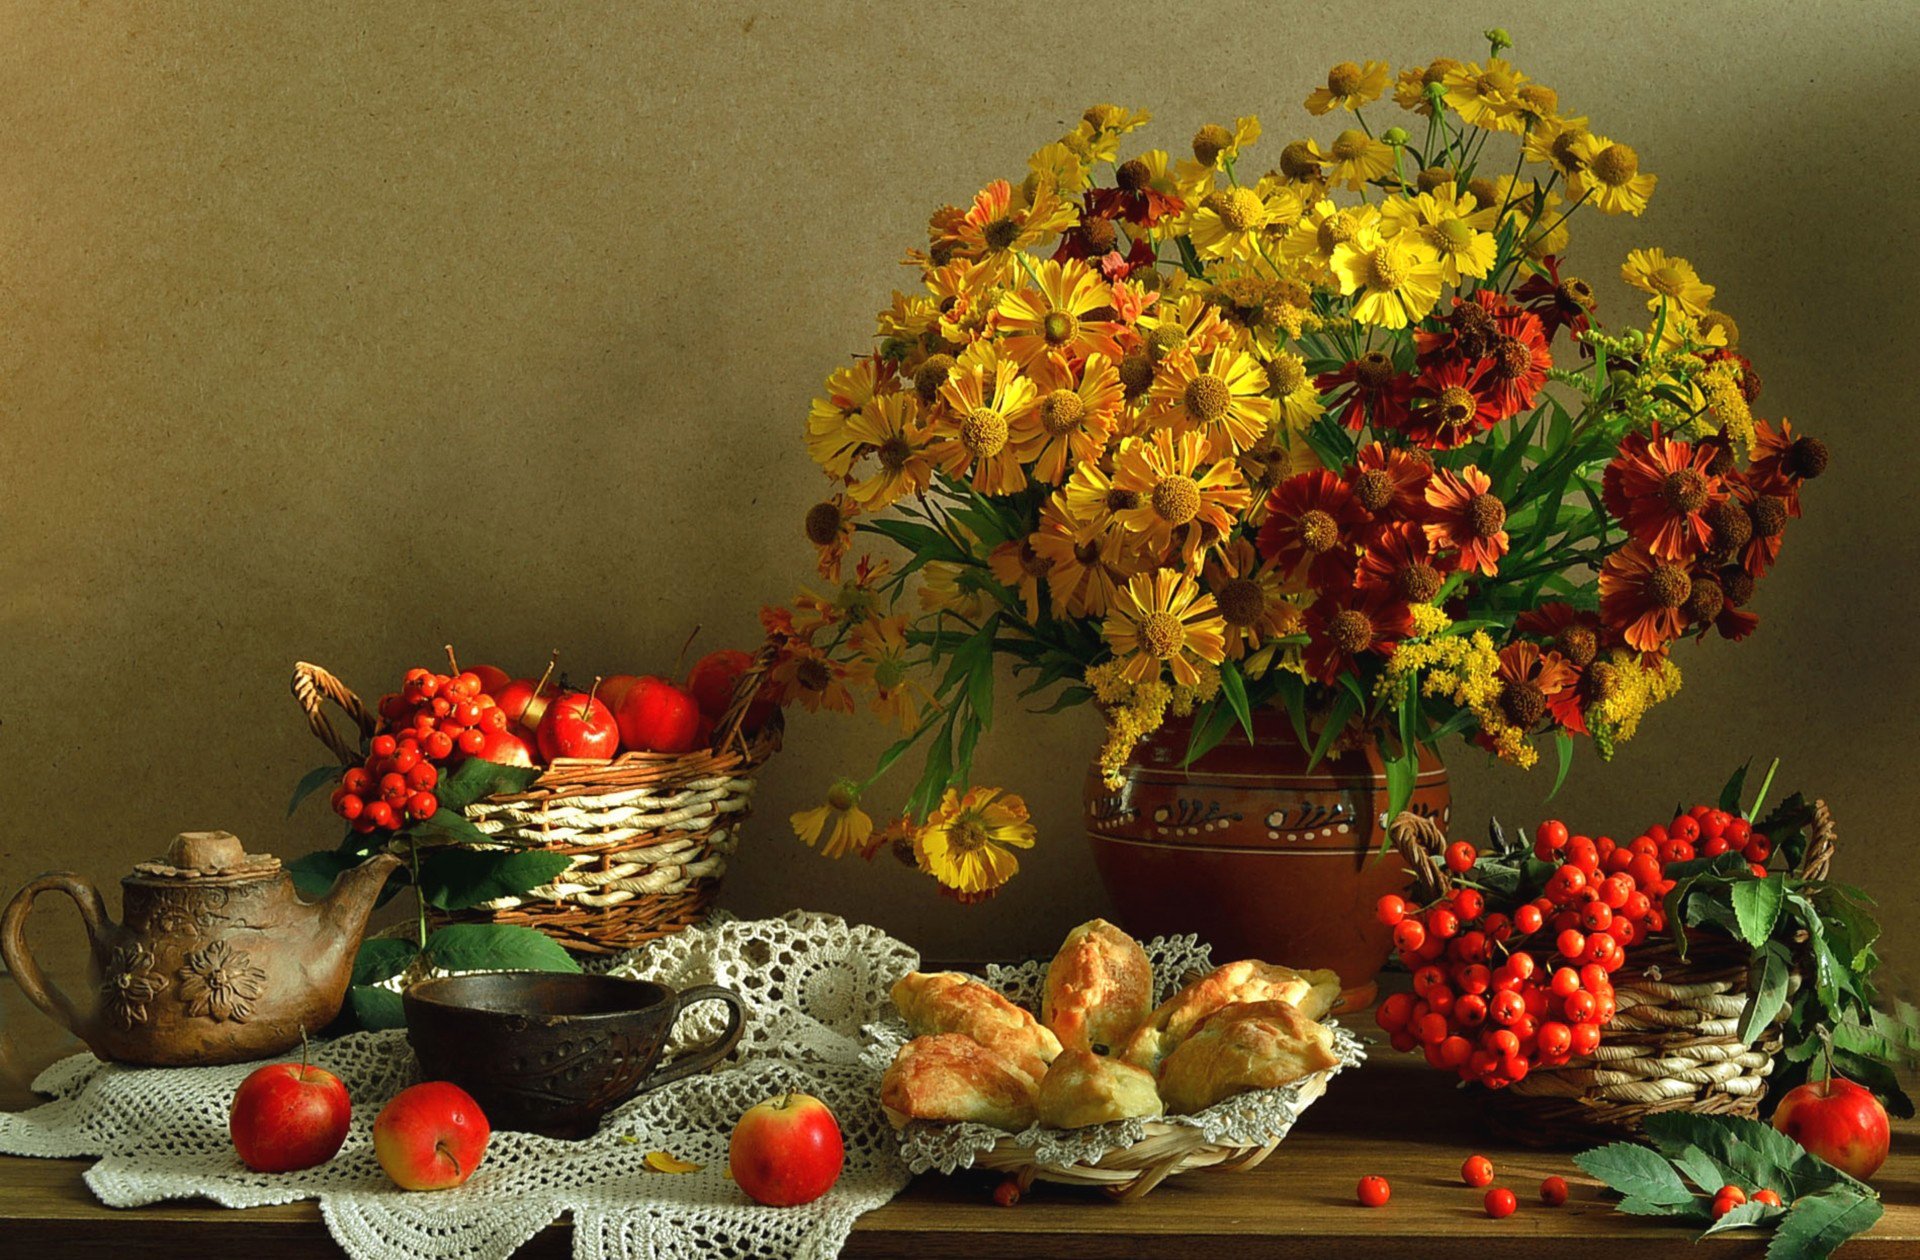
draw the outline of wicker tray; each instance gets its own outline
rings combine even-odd
[[[1556,1067],[1536,1066],[1524,1079],[1500,1090],[1479,1089],[1486,1119],[1501,1135],[1532,1146],[1566,1146],[1635,1135],[1644,1117],[1673,1110],[1752,1117],[1757,1116],[1781,1041],[1779,1020],[1750,1045],[1740,1042],[1736,1026],[1749,994],[1748,949],[1715,933],[1696,933],[1684,961],[1668,939],[1633,945],[1629,961],[1612,977],[1617,1010],[1596,1052]],[[1392,841],[1413,872],[1415,895],[1429,902],[1447,894],[1452,886],[1440,857],[1447,838],[1429,819],[1402,813],[1389,828]],[[1814,802],[1814,828],[1799,873],[1811,879],[1824,878],[1832,861],[1836,831],[1824,802]],[[1789,981],[1796,991],[1801,981],[1796,974]]]
[[[456,913],[431,912],[435,922],[500,922],[535,927],[576,953],[614,955],[698,922],[714,900],[748,815],[756,770],[780,747],[783,723],[777,711],[751,738],[742,732],[744,717],[772,660],[771,649],[763,649],[741,678],[728,708],[716,724],[713,745],[681,754],[631,752],[609,761],[558,759],[523,793],[485,797],[463,811],[480,830],[516,847],[539,847],[568,856],[574,864],[552,884]],[[337,676],[304,661],[295,666],[291,688],[314,734],[348,766],[359,763],[380,719]],[[340,735],[324,711],[328,701],[345,713],[357,730],[353,740]]]

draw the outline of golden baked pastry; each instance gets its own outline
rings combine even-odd
[[[994,1052],[1037,1084],[1061,1049],[1058,1039],[1029,1013],[977,979],[953,972],[931,973],[912,972],[897,981],[891,992],[892,1000],[916,1037],[950,1032],[964,1034]]]
[[[883,1107],[905,1118],[947,1122],[973,1121],[1015,1133],[1028,1127],[1036,1120],[1037,1090],[1032,1080],[967,1035],[955,1033],[918,1037],[902,1046],[882,1079],[880,1096]]]
[[[1085,1050],[1067,1049],[1056,1059],[1041,1082],[1038,1095],[1039,1123],[1053,1127],[1071,1129],[1136,1117],[1145,1118],[1163,1115],[1163,1105],[1152,1074],[1123,1061],[1107,1058]]]
[[[1063,1049],[1117,1051],[1147,1016],[1153,1005],[1153,979],[1151,963],[1139,942],[1112,924],[1097,918],[1070,931],[1049,968],[1043,993],[1042,1022],[1056,1035]]]
[[[1121,1054],[1128,1062],[1155,1072],[1170,1052],[1206,1017],[1230,1004],[1277,1000],[1290,1003],[1311,1021],[1325,1015],[1341,993],[1337,973],[1323,969],[1306,972],[1253,960],[1243,960],[1223,965],[1205,977],[1191,983],[1155,1009],[1129,1039]]]
[[[1168,1109],[1175,1114],[1191,1114],[1243,1090],[1282,1086],[1338,1065],[1331,1031],[1283,1000],[1229,1004],[1204,1019],[1167,1055],[1159,1074],[1159,1091]]]

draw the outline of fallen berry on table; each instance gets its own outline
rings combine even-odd
[[[1567,1202],[1569,1195],[1569,1186],[1564,1178],[1557,1176],[1549,1176],[1542,1181],[1540,1189],[1540,1200],[1548,1206],[1561,1206]]]
[[[1461,1170],[1461,1177],[1464,1183],[1471,1187],[1484,1187],[1492,1182],[1494,1175],[1494,1167],[1491,1160],[1484,1155],[1476,1154],[1469,1157],[1463,1164]]]
[[[1372,1208],[1384,1206],[1388,1201],[1391,1194],[1390,1186],[1386,1178],[1376,1175],[1369,1175],[1361,1178],[1357,1187],[1357,1199],[1361,1205]]]
[[[1770,1188],[1762,1188],[1755,1191],[1751,1197],[1754,1202],[1776,1207],[1784,1206],[1780,1195]]]
[[[1483,1200],[1486,1213],[1492,1219],[1503,1219],[1513,1214],[1517,1209],[1517,1198],[1510,1189],[1503,1187],[1495,1187],[1487,1192]]]
[[[1021,1198],[1021,1190],[1017,1180],[1010,1177],[1000,1182],[993,1192],[993,1200],[999,1207],[1012,1207],[1018,1204]]]

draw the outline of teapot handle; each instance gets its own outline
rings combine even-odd
[[[0,916],[0,959],[31,1002],[82,1040],[87,1040],[91,1018],[80,1014],[62,991],[48,981],[28,948],[25,932],[26,920],[39,893],[56,890],[72,898],[79,910],[96,956],[113,925],[97,886],[83,876],[69,872],[50,872],[39,876],[19,891]]]

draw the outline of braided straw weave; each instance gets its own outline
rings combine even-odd
[[[1704,933],[1692,941],[1684,961],[1668,940],[1638,943],[1613,981],[1617,1009],[1595,1054],[1555,1067],[1535,1067],[1522,1081],[1488,1094],[1487,1117],[1502,1134],[1529,1144],[1556,1146],[1608,1139],[1635,1132],[1645,1116],[1673,1110],[1754,1117],[1758,1112],[1781,1040],[1778,1021],[1750,1046],[1739,1041],[1736,1024],[1747,1000],[1749,951],[1740,943]],[[1450,892],[1450,880],[1438,858],[1447,840],[1429,819],[1403,812],[1389,826],[1390,839],[1413,873],[1416,896],[1429,903]],[[1836,829],[1824,802],[1815,802],[1813,834],[1799,872],[1807,878],[1824,879],[1832,861]]]
[[[549,884],[468,910],[432,916],[438,921],[495,922],[536,927],[576,953],[616,954],[698,922],[715,897],[749,812],[755,772],[780,746],[782,726],[778,713],[750,738],[741,730],[744,718],[772,661],[771,649],[763,649],[740,680],[730,705],[716,724],[713,745],[681,754],[630,752],[610,761],[556,759],[525,792],[485,797],[463,811],[479,830],[514,848],[540,848],[569,856],[573,866]],[[291,688],[314,734],[348,766],[363,759],[362,742],[377,729],[378,716],[337,678],[318,666],[302,662],[295,667]],[[329,701],[343,711],[357,729],[355,739],[342,736],[324,712]]]

